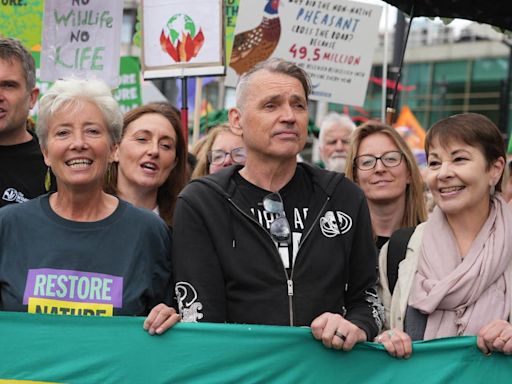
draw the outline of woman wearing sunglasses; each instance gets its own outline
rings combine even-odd
[[[198,162],[192,176],[192,180],[206,175],[215,173],[224,168],[234,164],[238,164],[245,165],[246,153],[242,137],[234,133],[230,128],[229,124],[225,123],[214,128],[209,132],[203,149],[198,154]]]
[[[420,172],[413,155],[411,151],[403,139],[395,129],[382,123],[371,121],[360,126],[353,132],[351,149],[348,154],[346,176],[357,183],[364,192],[368,202],[374,235],[376,239],[376,243],[378,250],[388,241],[393,232],[402,227],[412,227],[426,220],[427,216],[423,194],[423,186]]]

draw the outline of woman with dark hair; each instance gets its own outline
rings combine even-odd
[[[501,196],[501,184],[505,161],[505,145],[499,129],[487,118],[479,114],[465,113],[444,119],[434,124],[427,134],[425,144],[428,166],[426,180],[436,202],[436,206],[426,222],[418,226],[409,241],[405,258],[399,265],[398,278],[394,289],[390,289],[387,270],[388,246],[384,246],[380,254],[380,295],[386,310],[386,325],[387,329],[376,338],[394,357],[408,357],[412,352],[411,341],[463,335],[477,335],[477,343],[480,350],[486,354],[496,351],[512,355],[512,239],[512,209]]]
[[[134,109],[125,114],[123,124],[122,136],[114,155],[114,160],[107,175],[107,191],[137,206],[155,211],[171,228],[176,198],[186,182],[186,165],[187,152],[181,126],[180,117],[175,108],[169,104],[161,103],[152,103]]]

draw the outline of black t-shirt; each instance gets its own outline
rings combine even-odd
[[[381,249],[385,243],[389,241],[390,237],[388,236],[377,236],[376,242],[375,242],[378,253]]]
[[[8,146],[0,146],[0,208],[6,205],[16,203],[21,203],[46,193],[44,182],[45,176],[47,169],[37,140],[34,136],[29,142]]]
[[[295,174],[292,178],[279,192],[284,204],[285,215],[289,222],[292,234],[292,240],[290,245],[283,243],[279,243],[275,242],[286,270],[290,273],[298,251],[298,247],[305,228],[305,224],[308,213],[309,204],[313,191],[313,186],[311,180],[302,168],[297,167]],[[269,232],[271,223],[280,215],[265,211],[263,205],[263,199],[272,192],[261,188],[249,182],[238,173],[234,173],[234,180],[237,186],[238,190],[244,201],[244,206],[249,209],[249,213],[253,215],[263,228],[264,227]]]

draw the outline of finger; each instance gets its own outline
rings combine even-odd
[[[412,352],[412,340],[408,334],[400,330],[395,328],[395,329],[388,331],[387,333],[393,343],[395,347],[397,357],[405,358],[409,358]]]
[[[180,321],[180,316],[176,313],[174,313],[166,319],[163,323],[163,324],[159,326],[156,330],[156,334],[160,335],[167,331],[170,328]]]
[[[152,335],[156,333],[156,330],[164,324],[167,320],[169,318],[173,315],[177,313],[176,312],[173,308],[166,307],[160,311],[159,312],[157,316],[151,325],[149,329],[149,333]]]
[[[395,334],[390,338],[391,344],[392,342],[395,348],[395,357],[400,358],[404,358],[405,356],[405,349],[404,344],[401,337],[397,334]]]
[[[322,334],[327,321],[328,314],[326,313],[325,313],[321,315],[314,319],[310,326],[313,335],[315,339],[320,340],[322,339]]]
[[[402,338],[402,341],[404,345],[404,357],[407,359],[411,356],[412,352],[412,340],[409,335],[405,334],[406,338]]]
[[[492,350],[497,351],[503,351],[503,349],[507,342],[507,339],[505,339],[501,336],[497,336],[492,343]]]
[[[491,352],[494,350],[495,350],[494,345],[494,343],[497,338],[497,336],[492,333],[490,335],[489,331],[485,336],[484,334],[483,340],[487,349]]]
[[[352,328],[348,333],[346,337],[346,341],[343,344],[343,349],[344,351],[348,351],[352,350],[352,349],[359,340],[357,329],[352,330]]]
[[[477,345],[483,354],[488,355],[492,352],[490,350],[487,346],[482,336],[478,334],[477,339]]]
[[[153,335],[157,327],[163,323],[167,317],[166,313],[167,314],[175,313],[174,308],[169,307],[162,303],[160,303],[152,309],[150,313],[146,319],[144,323],[144,328],[149,334]],[[162,317],[166,317],[163,319],[162,321]]]
[[[151,326],[155,320],[162,307],[162,304],[159,304],[152,309],[149,314],[146,318],[144,322],[143,327],[146,331],[150,329]]]
[[[505,344],[502,349],[502,352],[507,355],[511,355],[512,353],[512,338],[510,338]]]
[[[396,350],[395,346],[391,340],[389,339],[385,339],[387,340],[382,340],[382,344],[386,350],[391,356],[396,357]]]
[[[339,325],[339,319],[335,316],[329,316],[326,323],[321,336],[322,342],[327,348],[333,348],[333,341],[339,350],[344,342],[340,337],[335,337],[335,333],[337,330],[340,334],[345,335],[346,333]]]
[[[336,331],[332,339],[332,348],[339,350],[343,348],[346,343],[347,337],[343,331]]]

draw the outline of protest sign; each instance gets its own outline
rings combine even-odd
[[[103,80],[113,87],[117,87],[119,79],[120,38],[122,19],[123,2],[117,1],[89,0],[45,0],[43,38],[43,46],[41,60],[41,80],[46,81],[54,81],[60,78],[72,76],[83,78],[97,78]]]
[[[142,105],[141,85],[140,78],[140,63],[138,57],[127,56],[125,57],[121,57],[120,68],[120,83],[118,88],[114,92],[114,96],[118,103],[123,113]]]
[[[186,2],[179,0],[142,0],[142,69],[144,78],[178,77],[189,76],[219,75],[225,73],[224,58],[224,9],[222,0],[197,0]]]
[[[277,0],[270,2],[266,0],[254,0],[240,3],[232,55],[227,74],[226,85],[235,86],[239,76],[253,65],[255,59],[260,61],[270,57],[278,57],[295,63],[308,72],[312,81],[312,99],[358,106],[363,106],[375,48],[378,40],[378,29],[382,8],[376,5],[343,0]],[[259,30],[263,37],[257,41],[258,33],[251,33]],[[266,33],[265,28],[272,28]]]
[[[113,91],[114,96],[120,107],[123,113],[142,105],[142,95],[140,79],[140,65],[138,57],[130,56],[123,56],[120,60],[119,84],[117,89]],[[40,54],[37,52],[33,52],[32,55],[34,57],[36,65],[36,85],[40,91],[40,97],[42,97],[53,83],[54,82],[42,81],[40,78]],[[36,120],[38,111],[39,103],[38,102],[30,112],[32,117]]]
[[[236,24],[237,17],[239,6],[239,0],[225,0],[225,22],[226,58],[226,62],[230,63],[229,62],[231,55]]]
[[[0,37],[10,37],[19,39],[28,50],[35,51],[40,51],[41,47],[42,13],[43,15],[43,0],[18,0],[14,1],[8,0],[2,0],[0,3]]]

